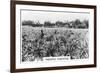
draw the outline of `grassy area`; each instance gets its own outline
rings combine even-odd
[[[28,26],[22,26],[22,40],[21,38],[22,46],[22,60],[23,62],[28,61],[43,60],[43,57],[55,57],[66,56],[70,56],[70,59],[85,59],[89,57],[88,48],[88,29],[73,29],[63,28],[65,27],[61,28],[43,28]]]

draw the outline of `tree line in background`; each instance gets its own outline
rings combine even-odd
[[[57,21],[54,23],[53,23],[49,21],[45,21],[44,23],[40,23],[39,21],[35,22],[30,20],[25,21],[27,20],[22,21],[22,25],[25,26],[25,25],[35,27],[51,27],[49,28],[56,27],[60,27],[73,28],[80,28],[87,29],[89,26],[89,21],[87,20],[79,21],[81,20],[77,19],[73,21],[67,21],[63,22],[61,21]]]

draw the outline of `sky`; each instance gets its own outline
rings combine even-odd
[[[80,21],[82,21],[86,19],[87,21],[89,18],[89,13],[85,13],[73,12],[61,12],[47,11],[39,11],[25,10],[21,10],[21,21],[28,20],[35,21],[33,22],[38,22],[39,20],[40,23],[44,23],[45,21],[49,21],[55,23],[53,22],[60,21],[64,22],[68,20],[69,21],[75,20],[76,19],[80,19]]]

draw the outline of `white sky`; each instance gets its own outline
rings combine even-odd
[[[89,13],[78,13],[64,12],[57,12],[43,11],[34,11],[22,10],[21,13],[21,18],[22,22],[24,20],[31,20],[36,22],[39,21],[40,23],[44,23],[44,21],[49,21],[54,22],[58,21],[58,20],[63,22],[68,20],[69,21],[75,20],[76,19],[80,19],[82,21],[85,19],[89,19]]]

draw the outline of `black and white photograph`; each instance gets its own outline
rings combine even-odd
[[[64,57],[68,58],[68,60],[77,59],[85,59],[89,58],[89,46],[88,48],[89,42],[87,41],[89,41],[88,37],[89,31],[88,32],[89,24],[89,13],[82,12],[60,11],[52,11],[36,10],[38,11],[32,10],[21,10],[21,31],[22,29],[21,38],[21,43],[22,41],[21,49],[22,47],[21,52],[22,53],[21,56],[22,57],[21,60],[22,62],[33,61],[43,61],[45,57],[55,58]]]
[[[65,69],[80,68],[95,67],[96,65],[96,6],[90,5],[82,5],[72,4],[52,3],[37,2],[33,2],[15,1],[17,2],[12,2],[11,15],[11,71],[14,72],[39,71],[46,70],[50,70]]]

